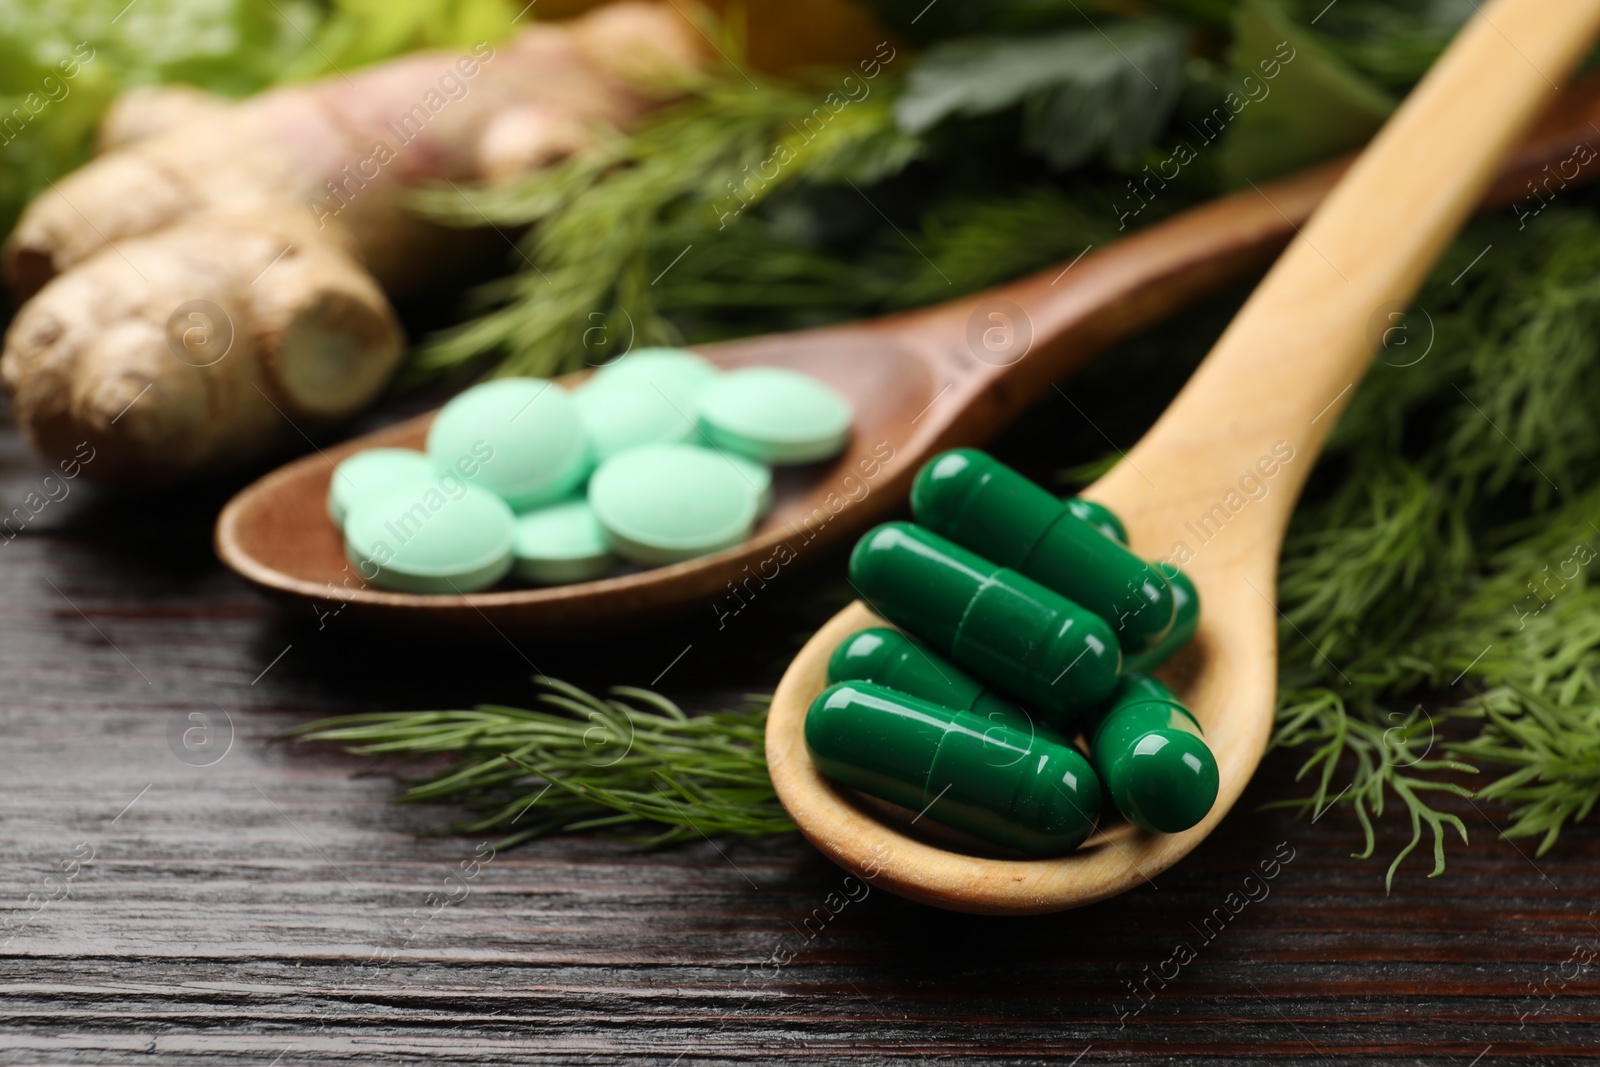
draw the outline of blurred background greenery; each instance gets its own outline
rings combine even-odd
[[[722,61],[686,98],[592,153],[467,198],[419,191],[414,207],[448,223],[476,227],[486,215],[521,239],[487,286],[450,301],[443,329],[417,344],[409,379],[492,372],[551,374],[609,354],[582,341],[595,315],[633,325],[632,342],[695,342],[852,318],[948,299],[1073,257],[1213,196],[1333,157],[1362,145],[1475,9],[1470,0],[818,0],[716,3],[701,20]],[[1572,189],[1527,225],[1503,214],[1475,221],[1419,297],[1432,331],[1421,360],[1380,360],[1343,417],[1297,515],[1283,561],[1282,708],[1276,742],[1306,762],[1306,810],[1346,804],[1368,828],[1388,810],[1413,832],[1394,864],[1416,847],[1434,847],[1436,874],[1465,804],[1492,803],[1512,836],[1536,836],[1543,851],[1600,796],[1600,598],[1584,566],[1600,547],[1600,363],[1600,227],[1590,195]],[[8,229],[27,198],[86,159],[98,116],[119,90],[178,82],[233,96],[375,62],[413,49],[503,39],[528,21],[576,13],[586,2],[473,0],[0,0],[0,114],[21,117],[0,135],[0,230]],[[1067,490],[1104,467],[1102,429],[1122,448],[1134,442],[1213,340],[1233,304],[1222,298],[1116,352],[1069,387],[1096,426],[1058,425],[1040,445]],[[570,824],[615,823],[608,812],[661,820],[618,794],[575,807]],[[477,799],[486,811],[517,811],[514,773]],[[748,179],[781,145],[793,158],[769,179]],[[86,41],[93,55],[63,82],[60,67]],[[849,101],[800,132],[830,92]],[[756,810],[746,824],[773,833],[782,813]],[[748,770],[760,775],[759,746],[747,746]],[[458,746],[467,771],[484,756]]]

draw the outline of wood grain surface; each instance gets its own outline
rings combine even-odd
[[[282,729],[328,713],[530,700],[533,669],[585,684],[652,684],[690,706],[732,705],[743,692],[768,691],[805,635],[849,599],[839,556],[805,560],[719,629],[712,609],[665,628],[579,647],[509,643],[490,629],[460,648],[368,636],[338,617],[281,611],[223,569],[210,552],[210,523],[234,484],[130,501],[46,478],[5,421],[0,429],[0,514],[45,488],[57,495],[10,540],[0,534],[0,848],[0,1063],[294,1064],[1223,1063],[1269,1059],[1312,1064],[1551,1064],[1593,1061],[1600,1013],[1600,835],[1583,825],[1535,864],[1529,845],[1499,840],[1488,813],[1460,803],[1474,840],[1435,881],[1414,861],[1385,896],[1380,862],[1351,859],[1362,840],[1353,815],[1338,807],[1313,823],[1260,805],[1296,795],[1294,754],[1274,754],[1215,835],[1151,885],[1081,911],[1021,920],[955,915],[902,901],[833,867],[795,834],[754,844],[721,840],[656,851],[586,835],[544,840],[471,866],[478,838],[416,836],[451,813],[391,805],[393,777],[330,749],[268,744]],[[1040,477],[1105,447],[1067,398],[1053,397],[997,446],[1001,456]],[[232,746],[210,767],[181,762],[168,741],[195,713],[233,724]],[[1409,831],[1393,819],[1382,824],[1380,854],[1392,855]]]

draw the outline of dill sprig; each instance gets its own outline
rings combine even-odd
[[[1407,323],[1417,349],[1391,348],[1375,366],[1336,429],[1291,525],[1280,572],[1280,706],[1273,748],[1306,751],[1298,777],[1311,783],[1306,796],[1279,801],[1320,819],[1331,810],[1351,810],[1364,833],[1363,859],[1378,850],[1380,822],[1398,812],[1411,830],[1388,864],[1386,886],[1415,852],[1428,846],[1434,876],[1444,871],[1448,838],[1465,840],[1482,803],[1510,810],[1507,837],[1538,836],[1542,853],[1600,800],[1600,585],[1588,579],[1600,550],[1600,334],[1600,221],[1590,209],[1553,207],[1524,231],[1503,219],[1480,220],[1447,255]],[[446,757],[451,768],[410,784],[403,801],[461,801],[478,813],[462,830],[500,830],[511,843],[555,831],[657,827],[656,843],[722,833],[756,836],[790,830],[767,779],[761,741],[765,707],[690,717],[655,693],[620,688],[605,700],[545,679],[542,711],[503,708],[349,716],[303,726],[296,734],[376,756]],[[1103,462],[1066,472],[1075,479],[1092,476]]]
[[[1330,807],[1344,801],[1352,807],[1365,835],[1365,846],[1356,858],[1371,858],[1377,845],[1373,819],[1383,815],[1390,792],[1408,811],[1413,836],[1391,861],[1384,880],[1387,889],[1404,859],[1422,843],[1424,825],[1433,838],[1434,877],[1445,870],[1445,827],[1453,828],[1466,844],[1468,831],[1456,814],[1434,810],[1425,794],[1440,792],[1471,798],[1471,791],[1454,781],[1431,779],[1427,775],[1440,772],[1475,773],[1475,767],[1452,758],[1427,758],[1438,739],[1435,721],[1419,705],[1406,714],[1368,706],[1353,716],[1343,696],[1326,688],[1283,694],[1284,708],[1278,721],[1271,747],[1316,746],[1297,773],[1297,781],[1316,772],[1316,789],[1312,797],[1275,802],[1267,807],[1293,807],[1319,818]],[[1331,786],[1344,760],[1355,763],[1349,784],[1330,799]]]
[[[1427,845],[1434,875],[1444,871],[1448,839],[1466,840],[1482,803],[1510,810],[1507,837],[1539,837],[1541,854],[1600,801],[1600,585],[1588,579],[1600,553],[1600,343],[1600,221],[1590,209],[1553,207],[1524,231],[1499,218],[1473,224],[1422,292],[1407,326],[1418,349],[1390,348],[1352,399],[1290,527],[1280,573],[1280,706],[1273,747],[1306,751],[1298,777],[1311,783],[1305,796],[1279,801],[1320,819],[1331,810],[1351,810],[1364,833],[1363,859],[1376,854],[1381,822],[1397,812],[1411,829],[1386,868],[1390,886],[1407,858]],[[765,707],[691,717],[655,693],[624,688],[603,699],[542,679],[544,711],[507,708],[359,715],[310,724],[295,734],[376,756],[447,757],[451,768],[410,784],[403,801],[462,801],[479,814],[461,829],[501,831],[513,842],[556,831],[657,827],[652,842],[687,841],[702,833],[757,836],[790,830],[767,778],[762,747]],[[1066,473],[1074,481],[1104,469],[1099,461]]]
[[[779,805],[768,776],[763,748],[767,701],[756,698],[741,710],[689,715],[663,696],[641,689],[617,686],[605,700],[562,681],[538,676],[541,710],[488,705],[466,710],[367,713],[320,720],[291,730],[286,736],[339,744],[354,754],[419,758],[444,755],[452,762],[448,769],[408,782],[399,802],[449,801],[465,805],[477,816],[449,828],[462,833],[501,832],[500,848],[552,833],[591,830],[635,831],[641,841],[654,845],[693,840],[703,835],[768,836],[794,828]]]
[[[1373,820],[1390,794],[1409,816],[1413,836],[1389,867],[1388,879],[1428,834],[1439,874],[1449,831],[1466,838],[1466,826],[1432,798],[1451,793],[1511,807],[1506,837],[1542,836],[1540,852],[1550,849],[1564,827],[1588,814],[1600,795],[1600,591],[1589,582],[1587,565],[1600,555],[1600,489],[1600,429],[1592,418],[1600,397],[1600,227],[1592,212],[1571,207],[1551,210],[1525,230],[1494,218],[1471,227],[1420,295],[1406,326],[1420,355],[1434,330],[1425,359],[1394,349],[1373,369],[1336,431],[1285,545],[1279,589],[1283,613],[1277,747],[1311,747],[1301,772],[1314,778],[1310,795],[1295,803],[1318,815],[1332,805],[1352,805],[1373,853]],[[1460,779],[1475,768],[1496,776],[1473,795]],[[1418,752],[1412,731],[1425,728],[1428,744]],[[1477,735],[1446,741],[1440,733],[1472,730]],[[1493,247],[1466,277],[1461,274],[1486,247]]]
[[[1542,856],[1557,840],[1565,824],[1585,818],[1600,797],[1600,709],[1594,702],[1562,703],[1510,686],[1486,692],[1477,703],[1487,722],[1477,739],[1454,746],[1456,753],[1469,758],[1515,768],[1478,793],[1482,799],[1514,805],[1514,819],[1505,832],[1510,837],[1542,836],[1537,853]]]
[[[501,355],[500,374],[546,375],[604,361],[631,346],[677,342],[681,335],[663,311],[674,304],[672,274],[686,256],[728,255],[729,246],[717,243],[748,211],[801,180],[869,184],[904,167],[922,151],[921,141],[897,131],[882,86],[855,79],[856,100],[809,88],[768,79],[748,83],[742,75],[710,76],[687,101],[664,109],[629,136],[611,133],[598,148],[499,188],[424,192],[414,202],[426,214],[457,225],[531,226],[519,249],[525,269],[480,291],[486,313],[434,340],[420,351],[414,365],[423,373],[455,367],[487,355]],[[768,282],[790,284],[829,267],[820,257],[812,257],[799,272],[768,276]]]

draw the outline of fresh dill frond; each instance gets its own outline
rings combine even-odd
[[[1589,581],[1600,544],[1600,311],[1600,221],[1590,209],[1553,207],[1525,231],[1500,218],[1470,226],[1418,298],[1408,324],[1418,348],[1385,350],[1336,428],[1292,522],[1280,569],[1280,704],[1273,748],[1302,750],[1306,796],[1279,802],[1319,819],[1331,811],[1352,811],[1364,834],[1363,858],[1377,853],[1381,821],[1402,811],[1411,833],[1387,864],[1389,886],[1413,852],[1428,846],[1435,876],[1444,869],[1446,840],[1469,838],[1468,821],[1510,808],[1507,837],[1538,837],[1541,853],[1600,802],[1600,582]],[[702,833],[757,836],[790,830],[768,780],[761,746],[765,708],[691,716],[644,690],[617,690],[606,700],[548,680],[540,711],[505,708],[353,716],[311,724],[295,733],[374,755],[444,756],[453,766],[410,785],[402,800],[465,802],[478,816],[461,829],[499,831],[512,843],[550,832],[600,828],[630,830],[657,842],[690,840]],[[1074,482],[1098,474],[1102,461],[1067,473]],[[1085,405],[1118,386],[1113,376]]]
[[[912,274],[890,296],[899,306],[914,306],[995,285],[1046,264],[1065,263],[1092,247],[1108,244],[1120,235],[1112,197],[1086,179],[1070,189],[1043,184],[1019,191],[1017,195],[971,202],[957,198],[932,210],[924,221],[918,245],[926,258],[911,262]],[[1160,205],[1163,212],[1178,204],[1177,196]]]
[[[1586,817],[1600,798],[1600,706],[1593,697],[1582,703],[1563,703],[1506,685],[1484,693],[1476,703],[1486,721],[1478,738],[1452,747],[1462,757],[1515,768],[1479,792],[1479,798],[1513,806],[1513,820],[1505,832],[1510,837],[1541,836],[1537,854],[1541,856],[1555,844],[1563,827]]]
[[[377,757],[448,757],[449,768],[409,783],[399,802],[456,802],[469,808],[477,816],[448,829],[464,833],[499,833],[501,848],[553,833],[600,829],[627,832],[651,845],[696,840],[703,835],[770,836],[794,829],[778,802],[767,773],[763,746],[767,701],[758,698],[739,710],[688,715],[667,698],[643,689],[617,687],[604,699],[561,681],[539,677],[541,709],[483,706],[468,710],[368,713],[319,720],[288,731],[286,737],[343,745],[349,752]]]
[[[1430,834],[1438,873],[1447,831],[1467,835],[1456,816],[1435,806],[1430,796],[1449,793],[1511,806],[1507,837],[1541,836],[1540,852],[1551,847],[1564,827],[1588,815],[1600,794],[1600,587],[1589,581],[1588,565],[1600,555],[1600,428],[1592,416],[1600,403],[1600,222],[1590,210],[1555,208],[1526,229],[1500,217],[1471,226],[1417,299],[1406,326],[1417,348],[1384,352],[1332,436],[1327,454],[1291,525],[1280,570],[1280,709],[1274,746],[1311,748],[1301,771],[1315,782],[1301,806],[1318,814],[1335,804],[1352,806],[1373,852],[1373,823],[1386,790],[1404,804],[1414,832],[1388,873]],[[1434,732],[1478,728],[1476,736],[1440,741],[1417,752],[1405,724],[1423,722]],[[1476,768],[1494,778],[1469,795],[1458,777]]]
[[[805,181],[870,184],[902,169],[922,151],[922,142],[896,129],[882,85],[853,78],[855,97],[768,80],[750,84],[731,75],[708,80],[689,100],[665,109],[629,136],[611,135],[600,148],[501,187],[462,194],[454,190],[418,194],[415,203],[425,214],[457,225],[476,226],[488,219],[499,225],[531,228],[518,249],[525,268],[480,292],[488,312],[422,347],[414,369],[427,374],[498,354],[499,373],[544,376],[604,361],[633,346],[678,342],[680,337],[657,296],[659,284],[689,256],[729,255],[730,246],[715,247],[742,216],[778,192]]]
[[[1292,807],[1319,819],[1326,809],[1341,802],[1351,805],[1365,834],[1365,847],[1356,857],[1371,858],[1377,843],[1372,819],[1382,816],[1390,793],[1408,809],[1413,836],[1391,861],[1384,880],[1388,889],[1403,860],[1422,843],[1424,825],[1431,836],[1435,863],[1430,877],[1445,871],[1445,828],[1454,829],[1466,844],[1469,832],[1456,814],[1434,810],[1425,794],[1441,792],[1469,798],[1472,792],[1456,782],[1428,777],[1442,772],[1473,773],[1476,768],[1456,759],[1428,756],[1438,742],[1436,722],[1419,705],[1406,714],[1368,705],[1352,716],[1344,697],[1329,688],[1282,694],[1283,706],[1271,747],[1316,746],[1297,773],[1297,780],[1315,773],[1317,787],[1311,797],[1276,802],[1268,807]],[[1332,784],[1344,760],[1354,761],[1354,769],[1346,789],[1330,797]]]

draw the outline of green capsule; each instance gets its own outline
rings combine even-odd
[[[1126,529],[1120,519],[1112,510],[1101,504],[1078,497],[1067,497],[1063,501],[1070,513],[1095,527],[1108,537],[1120,544],[1126,545],[1128,540]]]
[[[1116,685],[1121,658],[1114,635],[1105,621],[1027,577],[999,566],[915,524],[900,522],[881,525],[864,535],[851,554],[849,579],[866,602],[890,621],[926,641],[969,671],[1054,718],[1071,715],[1108,698]]]
[[[841,643],[829,659],[828,682],[867,681],[956,710],[969,711],[992,722],[1011,725],[1024,731],[1048,730],[1050,739],[1065,743],[1058,733],[1038,723],[1019,706],[987,690],[982,683],[933,651],[895,630],[883,627],[863,629]]]
[[[830,779],[902,806],[927,818],[1033,855],[1056,855],[1075,849],[1092,832],[1100,811],[1100,785],[1091,767],[1076,750],[1043,737],[868,682],[850,681],[829,686],[812,703],[805,721],[806,743],[819,770]]]
[[[1087,731],[1093,765],[1105,783],[1115,806],[1130,822],[1152,832],[1175,833],[1198,824],[1212,808],[1218,791],[1219,775],[1216,762],[1192,713],[1160,681],[1141,674],[1127,674],[1098,721]]]
[[[1135,672],[1148,673],[1166,661],[1193,638],[1200,622],[1200,599],[1192,580],[1178,568],[1166,564],[1156,563],[1170,588],[1175,606],[1175,619],[1169,632],[1156,646],[1145,652],[1124,656],[1123,673]],[[1126,546],[1128,539],[1125,527],[1115,513],[1103,505],[1076,497],[1069,497],[1065,502],[1074,515],[1094,525],[1109,537]]]
[[[1123,666],[1124,672],[1147,673],[1166,661],[1193,638],[1200,622],[1200,600],[1197,590],[1188,576],[1176,568],[1158,564],[1171,590],[1176,607],[1176,618],[1170,631],[1156,646],[1145,652],[1125,657]]]
[[[1167,635],[1175,619],[1175,607],[1170,589],[1158,569],[1074,514],[1070,506],[994,458],[971,448],[941,453],[922,467],[914,481],[910,500],[916,521],[1001,565],[1016,570],[1110,622],[1123,651],[1133,655],[1154,647]]]

